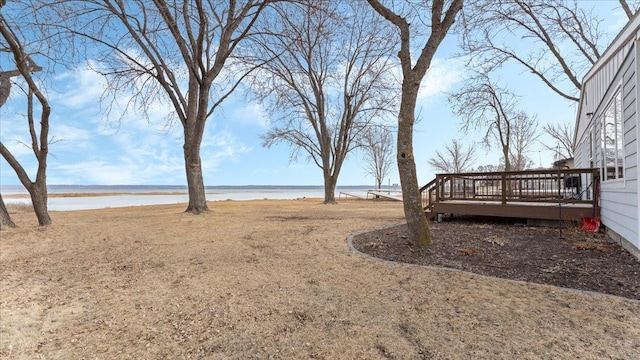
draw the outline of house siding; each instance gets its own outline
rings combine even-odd
[[[611,57],[611,61],[603,65],[598,72],[592,75],[589,79],[584,81],[584,93],[586,94],[581,111],[585,113],[580,115],[588,116],[585,114],[592,112],[598,106],[613,83],[613,79],[619,71],[622,61],[632,48],[633,41],[621,48]],[[585,135],[586,129],[588,122],[578,122],[576,129],[579,138]]]
[[[598,121],[613,96],[621,84],[622,117],[623,163],[624,175],[622,179],[601,182],[600,193],[600,214],[603,224],[636,248],[640,250],[640,244],[638,240],[639,227],[638,218],[640,212],[638,206],[638,131],[637,100],[638,92],[636,88],[638,79],[636,57],[638,50],[635,45],[636,41],[635,35],[616,49],[608,49],[615,53],[608,56],[608,61],[601,64],[589,73],[584,83],[584,92],[581,98],[581,103],[576,126],[576,144],[575,159],[576,167],[591,167],[589,136],[592,131],[593,122]],[[595,167],[600,167],[602,159],[594,156]]]

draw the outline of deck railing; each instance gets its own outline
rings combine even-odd
[[[589,169],[559,169],[501,172],[489,172],[438,174],[436,178],[421,188],[422,200],[423,207],[427,210],[431,209],[434,203],[452,200],[481,201],[491,201],[506,204],[510,202],[535,202],[592,203],[596,197],[596,185],[599,178],[598,169],[587,168]]]

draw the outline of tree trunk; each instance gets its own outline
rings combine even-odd
[[[1,194],[0,195],[0,230],[7,228],[15,228],[17,227],[15,223],[11,219]]]
[[[337,182],[337,177],[329,175],[325,171],[324,178],[324,190],[325,194],[324,199],[324,204],[337,204],[335,197],[335,190]]]
[[[509,156],[509,146],[508,144],[502,146],[502,150],[504,159],[505,167],[505,171],[509,172],[510,170],[511,172],[511,164]]]
[[[199,152],[199,143],[194,145],[193,141],[188,141],[186,139],[183,147],[184,151],[185,163],[189,197],[189,203],[186,212],[188,212],[196,215],[209,210],[207,204],[204,182],[203,177],[201,160]]]
[[[442,19],[444,1],[431,1],[431,32],[414,66],[412,66],[410,25],[406,18],[398,15],[383,5],[377,0],[367,0],[370,5],[381,15],[396,26],[400,33],[400,50],[398,54],[402,68],[403,77],[401,102],[398,121],[397,156],[398,167],[403,195],[404,210],[411,241],[421,245],[429,245],[432,241],[427,220],[422,206],[413,151],[413,128],[415,121],[415,108],[419,88],[423,78],[430,66],[435,52],[452,25],[458,13],[462,8],[464,0],[452,0]]]
[[[421,245],[428,245],[432,243],[432,240],[424,210],[422,206],[413,151],[413,126],[415,122],[414,112],[418,89],[419,82],[414,86],[407,85],[406,79],[403,88],[398,123],[397,160],[404,205],[404,211],[411,240],[415,243]]]
[[[46,183],[34,183],[29,190],[30,195],[35,214],[38,220],[39,225],[42,226],[50,225],[52,221],[48,213],[48,208],[47,201],[48,197],[47,192]]]
[[[44,145],[38,156],[39,165],[35,183],[31,181],[27,173],[22,166],[2,143],[0,141],[0,152],[4,158],[14,170],[20,181],[29,193],[32,201],[33,207],[40,226],[51,225],[51,219],[48,213],[47,205],[48,197],[46,186],[46,148]]]

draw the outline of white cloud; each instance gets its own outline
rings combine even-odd
[[[265,129],[267,126],[269,118],[263,106],[256,102],[250,102],[243,106],[239,106],[233,109],[230,115],[231,120],[238,123],[242,124],[251,125],[258,125],[261,129]]]
[[[95,110],[98,110],[99,101],[106,87],[106,83],[103,77],[88,67],[83,68],[78,68],[70,72],[65,72],[59,75],[54,79],[57,84],[63,84],[62,90],[57,93],[52,94],[51,100],[71,109],[85,109],[89,107]]]
[[[71,125],[63,124],[55,124],[54,128],[52,129],[51,134],[57,139],[63,141],[77,141],[90,140],[94,138],[94,136],[90,131],[86,129],[82,129]]]
[[[449,91],[458,83],[464,80],[464,67],[461,60],[457,59],[448,59],[434,58],[429,69],[422,82],[418,95],[418,101],[426,101],[434,97],[440,96],[444,93]]]
[[[612,11],[610,19],[614,20],[607,27],[607,31],[614,36],[630,21],[626,14],[622,8],[617,8]]]
[[[220,166],[222,162],[227,161],[236,162],[244,154],[251,152],[252,148],[247,146],[238,140],[234,134],[228,130],[224,130],[216,133],[211,133],[203,139],[201,156],[203,165],[203,170],[215,170]]]
[[[184,167],[184,160],[182,151],[182,139],[167,134],[154,131],[150,129],[143,131],[131,128],[124,128],[119,132],[110,136],[101,136],[101,144],[95,153],[75,159],[61,159],[57,161],[50,167],[57,175],[53,179],[57,183],[104,184],[108,185],[123,184],[183,184],[185,180]],[[234,134],[227,130],[219,131],[211,130],[205,135],[201,148],[202,167],[205,175],[216,172],[228,162],[237,162],[243,154],[249,153],[252,149],[238,140]]]

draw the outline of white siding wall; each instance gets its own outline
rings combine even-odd
[[[589,118],[588,113],[595,113],[597,107],[603,105],[601,103],[607,92],[614,83],[614,79],[619,73],[620,68],[625,58],[633,48],[635,37],[631,37],[622,47],[618,49],[610,57],[609,61],[599,66],[596,72],[590,71],[587,78],[585,78],[583,86],[582,103],[580,109],[579,120],[576,126],[578,144],[586,134],[587,126],[590,124],[588,120],[582,120]]]
[[[624,176],[623,180],[603,181],[601,185],[600,197],[601,217],[604,225],[621,236],[638,249],[640,249],[638,216],[638,130],[637,102],[638,92],[636,86],[638,76],[636,60],[635,36],[617,50],[614,55],[609,57],[609,61],[603,64],[585,80],[584,88],[587,92],[581,107],[583,114],[579,114],[579,119],[576,130],[577,147],[575,153],[576,167],[590,167],[589,148],[589,133],[592,126],[591,122],[598,120],[618,86],[622,81],[622,104],[624,163]],[[589,117],[585,113],[593,113]],[[594,167],[600,167],[597,162]]]
[[[635,49],[633,49],[620,69],[617,76],[612,79],[616,85],[622,78],[622,104],[624,124],[623,129],[625,155],[624,153],[625,166],[624,181],[601,182],[601,217],[605,225],[638,247],[637,241],[638,237],[638,225],[637,168],[636,95],[636,68]]]

